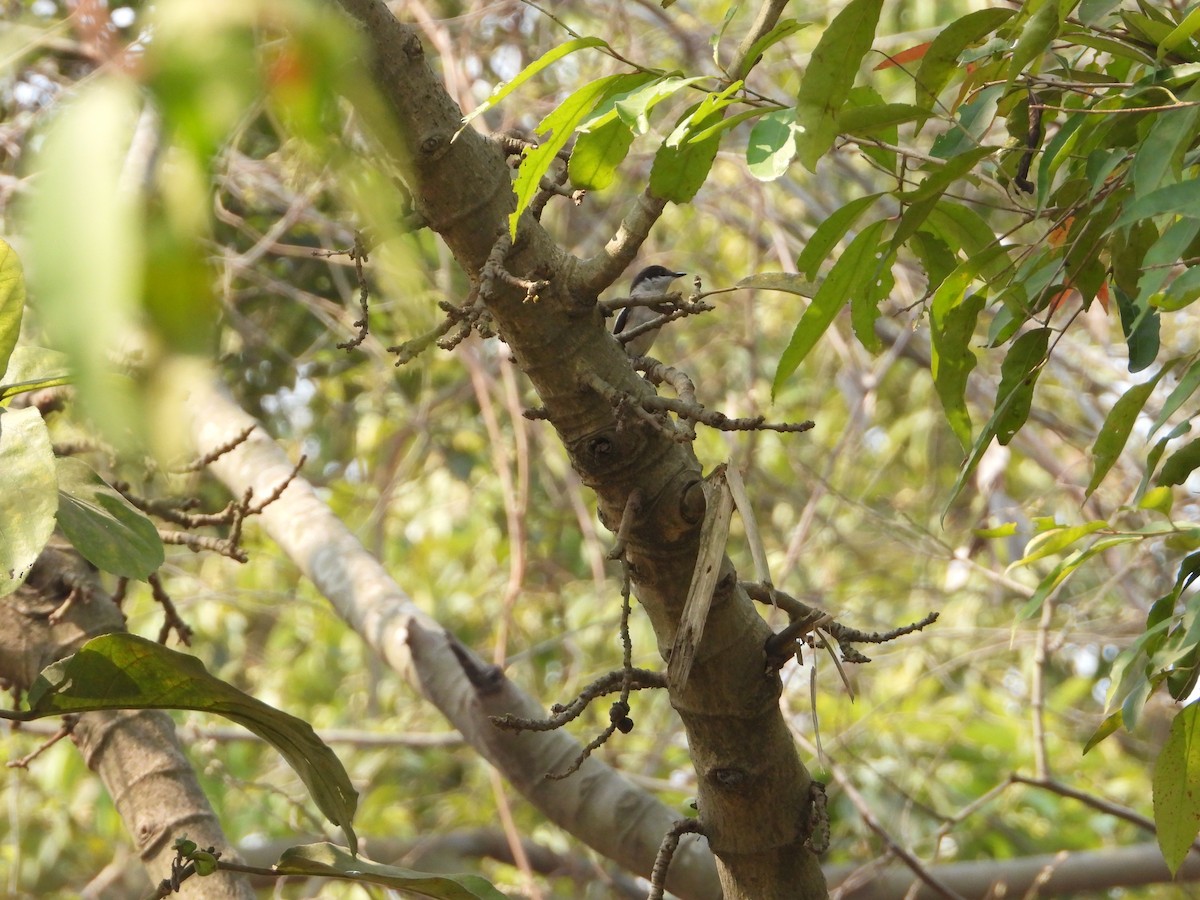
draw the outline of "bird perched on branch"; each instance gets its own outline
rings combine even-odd
[[[687,274],[672,271],[660,265],[654,265],[643,269],[634,277],[629,295],[631,299],[660,296],[666,293],[672,281]],[[667,308],[661,304],[648,305],[635,305],[622,308],[617,316],[613,334],[628,332],[659,317]],[[648,353],[659,332],[660,328],[655,328],[638,335],[624,344],[627,353],[632,356],[643,356]]]

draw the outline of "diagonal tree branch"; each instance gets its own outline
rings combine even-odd
[[[649,876],[661,837],[676,817],[669,809],[602,762],[590,758],[573,779],[554,781],[543,777],[579,755],[580,745],[562,731],[511,733],[497,728],[488,717],[510,714],[532,718],[545,716],[543,708],[496,669],[482,661],[415,605],[381,565],[299,477],[259,517],[262,527],[377,654],[445,715],[469,743],[549,819],[631,871]],[[245,442],[213,463],[210,470],[237,496],[252,487],[256,496],[269,492],[293,467],[281,448],[258,427]],[[188,400],[195,444],[203,454],[256,422],[214,385],[197,385]],[[672,868],[671,890],[684,897],[713,898],[719,896],[711,858],[702,841],[691,840]]]

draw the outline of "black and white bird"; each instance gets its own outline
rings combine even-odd
[[[683,277],[686,273],[672,271],[659,264],[642,269],[633,280],[629,296],[635,298],[661,295],[666,293],[670,285],[676,278]],[[618,314],[614,328],[614,335],[626,332],[659,317],[666,309],[660,304],[623,307]],[[625,343],[625,349],[630,356],[643,356],[648,353],[659,332],[660,328],[655,328],[638,335]]]

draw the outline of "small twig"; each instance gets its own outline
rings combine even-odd
[[[588,684],[577,698],[567,705],[555,704],[551,707],[551,716],[544,719],[536,719],[514,716],[510,714],[491,717],[491,721],[496,727],[512,731],[548,731],[556,729],[578,717],[593,700],[622,690],[627,674],[625,669],[608,672]],[[666,679],[664,674],[640,668],[629,668],[628,674],[630,691],[666,688]]]
[[[640,489],[634,488],[627,498],[618,528],[614,544],[606,557],[611,560],[624,560],[630,532],[642,508],[642,495]],[[627,578],[629,565],[625,563],[624,567]]]
[[[663,900],[668,870],[681,838],[686,833],[703,834],[702,826],[698,819],[683,819],[675,822],[664,836],[652,868],[650,889],[647,895],[647,900]]]
[[[158,643],[166,645],[171,630],[175,631],[181,643],[190,646],[193,631],[183,620],[173,602],[163,586],[157,573],[151,573],[147,578],[154,599],[164,608],[164,621],[157,639]]]
[[[175,469],[169,470],[174,474],[182,474],[201,471],[222,456],[231,451],[246,441],[257,425],[250,425],[244,429],[231,439],[190,463]]]
[[[15,768],[28,769],[30,764],[39,756],[60,741],[69,736],[73,731],[78,721],[78,714],[65,714],[59,728],[36,748],[28,754],[17,759],[11,760],[6,763],[7,768]]]
[[[367,252],[364,246],[361,233],[356,231],[354,237],[354,246],[347,251],[350,259],[354,262],[359,293],[361,317],[352,324],[358,329],[357,335],[348,341],[337,343],[335,347],[348,351],[362,344],[368,335],[368,309],[369,291],[364,272],[364,263],[369,261]]]

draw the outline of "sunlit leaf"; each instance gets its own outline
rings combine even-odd
[[[879,255],[879,242],[887,223],[881,220],[870,224],[854,239],[832,268],[798,323],[789,342],[780,359],[773,382],[772,395],[776,395],[783,384],[813,348],[851,296],[852,292],[860,289],[881,270],[882,261]]]
[[[541,179],[549,169],[557,155],[566,145],[580,123],[606,98],[631,90],[654,76],[643,73],[613,75],[592,81],[572,94],[542,120],[537,129],[538,134],[544,136],[537,147],[526,151],[513,186],[517,199],[516,209],[509,216],[509,234],[515,238],[520,217],[532,201],[539,188]]]
[[[568,41],[555,47],[527,66],[510,81],[497,87],[489,98],[463,117],[464,126],[499,103],[528,80],[566,56],[579,50],[594,47],[609,47],[606,41],[596,37],[583,37]]]
[[[53,532],[58,501],[54,456],[48,431],[40,413],[35,407],[16,410],[0,409],[0,597],[9,594],[21,584]]]
[[[1169,870],[1174,874],[1190,851],[1192,843],[1200,832],[1200,706],[1194,703],[1187,706],[1175,716],[1166,741],[1155,763],[1152,778],[1154,816],[1158,841]]]
[[[796,133],[795,110],[789,108],[764,115],[756,122],[749,136],[746,155],[749,172],[760,181],[772,181],[784,175],[796,154],[795,137]]]
[[[830,148],[837,134],[837,115],[849,96],[863,58],[871,46],[884,0],[850,0],[835,17],[822,35],[809,61],[797,94],[797,121],[803,132],[797,136],[798,154],[802,163],[811,171]]]

